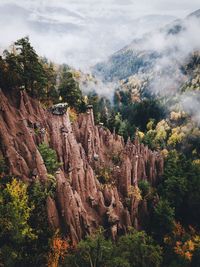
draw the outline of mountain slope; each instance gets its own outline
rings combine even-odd
[[[153,73],[154,75],[158,72],[162,72],[164,69],[169,68],[170,64],[175,69],[171,72],[177,71],[180,66],[188,56],[191,53],[196,49],[200,48],[198,37],[197,39],[194,35],[199,34],[200,19],[199,21],[198,10],[182,20],[177,20],[156,31],[144,35],[142,38],[133,40],[130,44],[114,54],[106,61],[98,64],[94,67],[93,71],[96,75],[101,77],[106,81],[125,79],[132,75],[139,74],[137,75],[144,74],[148,75]],[[187,42],[189,38],[191,41]]]

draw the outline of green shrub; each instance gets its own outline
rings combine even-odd
[[[144,232],[132,231],[132,232],[121,237],[114,243],[113,243],[105,238],[102,231],[98,231],[80,242],[77,248],[67,255],[65,263],[63,266],[68,267],[76,266],[85,267],[89,267],[93,266],[100,267],[160,267],[162,260],[162,252],[161,247],[154,242],[153,239]]]
[[[104,168],[100,168],[98,171],[97,178],[101,184],[107,184],[111,182],[111,170],[108,168],[102,167]]]
[[[150,185],[148,181],[146,180],[140,180],[138,184],[138,186],[141,192],[142,196],[142,198],[145,198],[150,192]]]
[[[46,167],[49,174],[54,174],[62,164],[58,162],[57,157],[56,151],[50,148],[46,143],[41,143],[38,148],[41,155],[44,161],[44,163]]]
[[[121,161],[121,159],[120,154],[113,154],[112,157],[112,161],[114,165],[120,165]]]

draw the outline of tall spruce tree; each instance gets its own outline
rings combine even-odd
[[[15,45],[17,53],[17,59],[18,63],[21,67],[21,75],[25,89],[29,92],[30,92],[31,96],[43,97],[45,93],[44,87],[46,86],[47,82],[44,69],[42,65],[39,60],[39,58],[34,49],[31,45],[28,37],[24,37],[26,38],[22,38],[15,42]]]

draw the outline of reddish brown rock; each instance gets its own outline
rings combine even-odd
[[[47,210],[48,220],[52,228],[55,230],[59,229],[60,227],[59,217],[57,208],[54,200],[49,196],[47,198]]]
[[[0,144],[1,152],[8,163],[10,174],[14,176],[18,176],[27,182],[37,177],[41,180],[48,180],[47,171],[38,149],[39,143],[44,142],[48,143],[57,153],[59,161],[63,163],[61,169],[56,173],[57,189],[55,201],[50,196],[47,200],[48,219],[51,225],[56,229],[62,225],[74,244],[87,234],[92,232],[101,225],[110,230],[113,239],[118,233],[126,232],[129,226],[133,225],[138,226],[138,206],[140,202],[134,195],[130,195],[130,191],[137,186],[139,179],[146,179],[153,184],[161,177],[163,170],[163,157],[157,152],[153,152],[136,140],[134,144],[130,140],[125,144],[123,138],[110,132],[101,125],[95,126],[94,121],[93,112],[91,108],[84,114],[80,114],[77,121],[72,125],[70,121],[68,113],[62,116],[54,115],[40,106],[38,102],[28,97],[25,92],[21,92],[19,97],[18,106],[7,99],[1,90],[0,93]],[[99,169],[109,169],[110,180],[108,185],[102,184],[98,181],[97,176]]]

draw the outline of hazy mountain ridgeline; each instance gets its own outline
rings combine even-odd
[[[197,36],[194,36],[198,34],[199,22],[199,15],[200,11],[199,10],[189,15],[184,20],[176,20],[164,27],[148,33],[138,39],[134,39],[131,43],[111,56],[107,61],[97,64],[94,68],[94,73],[98,74],[106,80],[110,81],[114,80],[125,79],[132,75],[145,73],[146,74],[158,71],[163,71],[164,67],[172,67],[171,62],[176,63],[176,68],[181,66],[178,64],[184,63],[184,61],[194,49],[199,49],[199,44]]]
[[[131,80],[141,84],[141,90],[145,89],[146,94],[159,96],[172,95],[180,93],[180,89],[184,82],[191,78],[184,71],[184,66],[188,64],[193,53],[199,51],[199,23],[200,25],[199,15],[200,11],[198,10],[182,20],[177,20],[158,30],[146,34],[141,38],[133,40],[131,44],[125,47],[111,56],[105,63],[99,63],[94,67],[93,72],[98,76],[102,78],[106,81],[115,81],[122,80],[122,85],[131,84]]]
[[[125,45],[132,40],[132,36],[140,36],[144,33],[155,29],[159,25],[164,25],[175,19],[173,16],[161,15],[144,16],[137,18],[133,17],[132,13],[128,12],[125,17],[122,10],[112,9],[107,12],[102,6],[102,2],[97,2],[91,10],[82,2],[75,1],[75,3],[68,1],[59,1],[61,2],[52,1],[48,4],[43,0],[39,6],[36,1],[20,1],[10,0],[6,1],[2,0],[0,4],[0,21],[2,28],[2,40],[0,46],[5,49],[15,40],[21,37],[29,35],[31,42],[40,55],[48,57],[51,60],[61,64],[65,62],[78,69],[80,68],[87,69],[91,66],[102,60]],[[15,16],[12,15],[14,12]]]

